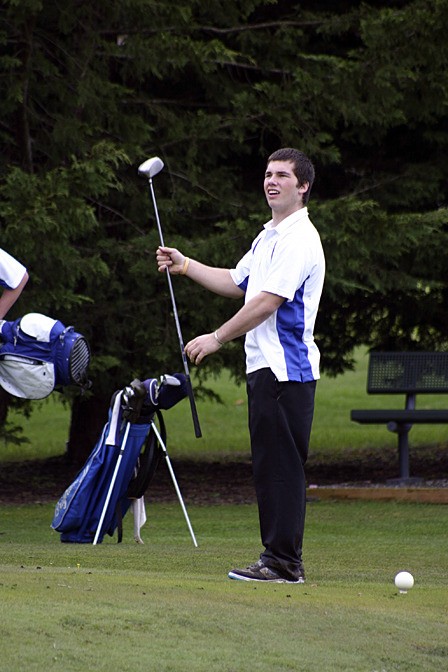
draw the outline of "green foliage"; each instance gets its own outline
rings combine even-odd
[[[425,213],[389,214],[374,201],[361,201],[352,196],[334,201],[329,201],[316,207],[329,269],[339,269],[328,274],[318,324],[321,344],[328,370],[340,374],[351,362],[352,350],[351,345],[356,342],[385,349],[445,349],[447,345],[446,287],[442,267],[444,263],[440,250],[448,244],[446,223],[447,215],[446,209]],[[334,338],[340,339],[340,348],[335,347]]]
[[[81,159],[73,155],[67,166],[30,174],[18,167],[11,167],[0,189],[0,206],[5,228],[1,243],[8,249],[13,248],[19,257],[25,261],[31,258],[30,273],[34,258],[38,273],[33,274],[33,286],[29,298],[25,292],[25,302],[29,305],[34,301],[34,310],[44,312],[55,311],[59,314],[67,315],[86,301],[93,300],[82,293],[82,286],[86,279],[109,275],[108,268],[101,259],[91,239],[98,235],[99,223],[92,202],[111,190],[121,188],[116,176],[117,166],[126,160],[126,154],[107,143],[101,142],[92,147],[90,154]],[[39,298],[36,306],[36,294]]]

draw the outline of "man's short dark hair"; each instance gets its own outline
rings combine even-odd
[[[289,161],[293,163],[293,171],[297,179],[300,187],[307,182],[309,183],[308,189],[303,195],[303,204],[306,205],[309,200],[311,188],[313,184],[315,176],[315,169],[310,159],[302,152],[293,148],[281,148],[272,153],[268,159],[268,163],[272,161]]]

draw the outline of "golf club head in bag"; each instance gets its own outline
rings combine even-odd
[[[123,416],[125,420],[136,424],[141,417],[143,422],[147,421],[148,416],[153,415],[156,410],[168,410],[188,395],[187,380],[185,375],[181,373],[176,373],[172,375],[164,374],[159,380],[153,378],[142,381],[136,379],[128,386],[123,390],[122,401]]]

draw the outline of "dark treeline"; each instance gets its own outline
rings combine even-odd
[[[113,390],[138,377],[183,370],[165,278],[157,273],[153,255],[159,241],[147,182],[137,175],[138,165],[148,157],[159,155],[166,165],[154,184],[166,242],[207,263],[232,266],[269,215],[261,192],[266,156],[279,146],[296,146],[311,156],[318,172],[309,208],[324,244],[329,269],[317,327],[323,370],[337,375],[351,365],[354,346],[424,349],[447,348],[447,182],[448,0],[377,2],[326,2],[182,0],[176,3],[147,0],[111,0],[106,4],[80,0],[5,0],[1,12],[0,94],[2,99],[0,174],[1,245],[29,267],[31,279],[12,316],[30,311],[43,312],[74,325],[88,337],[93,351],[93,396],[74,399],[70,450],[73,457],[83,459],[95,440]],[[237,308],[180,279],[174,284],[185,340],[216,327]],[[201,379],[225,366],[240,377],[245,363],[240,343],[224,348],[201,368]]]

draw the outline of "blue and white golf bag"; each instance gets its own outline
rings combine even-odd
[[[59,321],[38,313],[30,313],[14,321],[0,320],[0,386],[14,396],[29,399],[41,399],[47,396],[55,389],[74,384],[88,390],[91,384],[87,377],[87,372],[90,362],[90,349],[86,339],[71,326],[66,327]]]
[[[112,397],[108,420],[96,445],[80,472],[58,501],[51,527],[61,535],[61,541],[71,543],[97,543],[102,541],[105,534],[112,536],[118,528],[118,541],[121,541],[121,519],[132,505],[134,516],[134,539],[141,543],[140,530],[146,519],[142,498],[155,472],[161,453],[160,439],[165,446],[166,434],[161,411],[172,407],[187,395],[186,378],[182,373],[172,376],[163,376],[160,385],[155,378],[143,382],[135,381]],[[154,416],[157,416],[159,428],[155,435]]]

